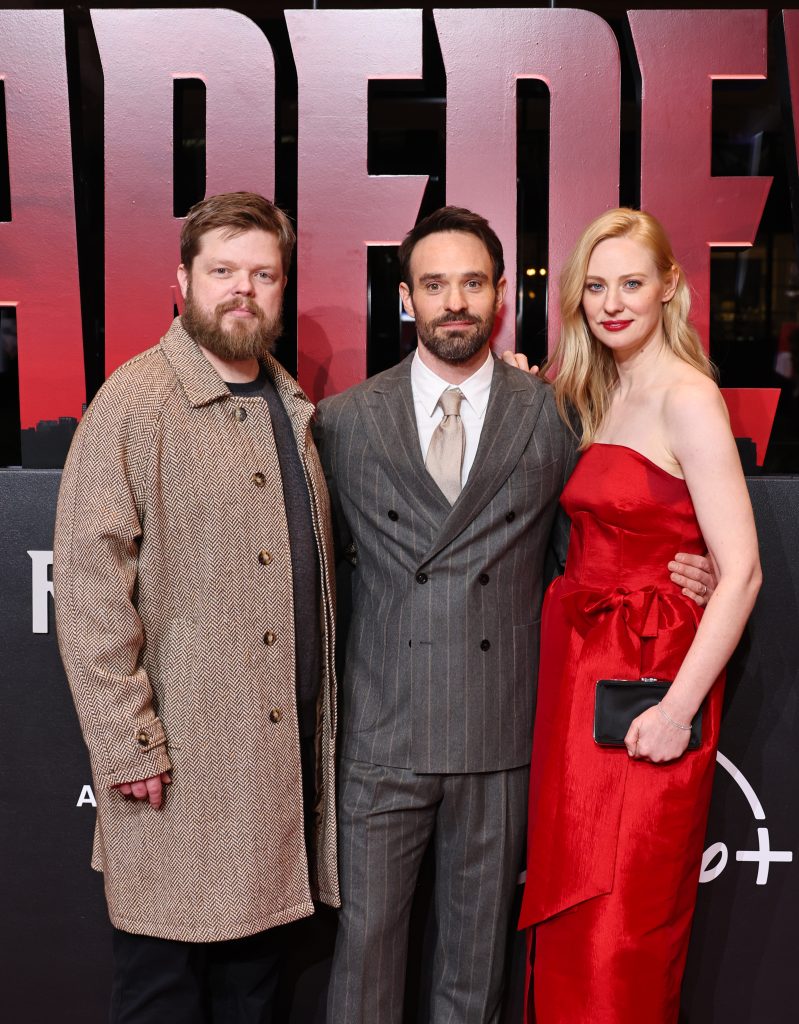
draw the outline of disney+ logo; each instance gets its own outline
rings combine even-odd
[[[757,826],[757,849],[738,850],[735,854],[736,861],[744,863],[753,863],[757,864],[756,885],[765,885],[768,881],[771,865],[775,863],[791,863],[793,859],[793,852],[788,850],[771,850],[768,826]],[[745,796],[755,820],[764,822],[766,817],[763,807],[752,786],[740,770],[722,752],[716,752],[717,763],[726,770]],[[715,842],[704,851],[699,882],[706,883],[718,878],[726,867],[729,859],[729,852],[726,844],[722,842]]]

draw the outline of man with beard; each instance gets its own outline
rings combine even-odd
[[[435,866],[435,940],[428,1019],[435,1024],[487,1024],[499,1020],[507,931],[523,852],[537,661],[538,626],[548,549],[564,561],[569,527],[560,519],[553,533],[557,501],[576,458],[574,439],[557,414],[552,391],[546,382],[492,357],[489,337],[506,292],[502,245],[485,219],[467,210],[447,206],[422,220],[400,246],[401,296],[406,311],[417,320],[418,349],[406,361],[319,405],[316,436],[331,495],[337,539],[352,563],[353,604],[344,671],[339,798],[339,829],[342,902],[328,1004],[328,1024],[398,1024],[402,1020],[410,910],[423,853],[431,843]],[[713,581],[701,573],[697,592]]]
[[[93,866],[102,872],[114,935],[114,973],[111,1020],[120,1024],[211,1021],[232,1024],[270,1021],[288,923],[314,913],[313,898],[338,906],[334,801],[334,718],[332,553],[328,495],[309,429],[312,405],[272,355],[295,238],[286,214],[257,194],[235,193],[211,197],[192,208],[183,226],[178,277],[186,308],[159,343],[113,373],[84,414],[65,467],[58,507],[54,560],[55,597],[60,647],[90,755],[98,810]]]
[[[444,207],[416,225],[400,246],[401,296],[406,311],[415,318],[419,347],[404,362],[319,405],[316,438],[331,493],[335,528],[353,560],[353,609],[344,670],[338,824],[342,901],[328,1004],[328,1024],[398,1024],[403,1018],[409,916],[422,856],[431,842],[435,864],[434,900],[436,927],[429,1020],[482,1024],[498,1020],[511,905],[523,852],[539,613],[546,552],[559,496],[575,454],[547,384],[492,357],[489,339],[506,290],[501,242],[484,218],[464,209]]]

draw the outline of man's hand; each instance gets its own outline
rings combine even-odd
[[[668,568],[671,574],[671,580],[682,588],[682,593],[692,599],[698,606],[703,607],[707,604],[717,585],[717,581],[711,561],[705,556],[683,553],[677,553],[674,560],[668,563]]]
[[[531,374],[535,376],[539,376],[539,367],[537,364],[530,368],[527,356],[524,353],[507,350],[502,353],[502,360],[508,364]]]
[[[123,783],[117,784],[113,788],[117,790],[124,796],[142,800],[147,799],[151,805],[156,808],[161,806],[163,799],[163,786],[171,783],[171,775],[167,771],[158,775],[142,780],[130,783]]]

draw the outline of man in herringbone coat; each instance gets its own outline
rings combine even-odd
[[[103,873],[116,950],[111,1020],[133,1024],[199,1021],[268,1021],[286,924],[313,913],[313,899],[338,906],[334,788],[335,695],[329,499],[309,428],[313,405],[268,352],[280,330],[280,309],[295,236],[285,215],[261,197],[239,193],[209,198],[192,210],[182,230],[179,278],[187,306],[158,344],[111,374],[80,423],[65,467],[59,500],[54,555],[55,597],[60,647],[89,751],[98,806],[93,865]]]

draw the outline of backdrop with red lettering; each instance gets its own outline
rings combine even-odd
[[[755,272],[744,257],[767,222],[770,240],[791,225],[787,194],[796,182],[794,103],[799,75],[799,12],[755,10],[612,11],[610,21],[592,11],[548,8],[291,10],[244,4],[253,16],[231,9],[55,9],[0,11],[0,78],[3,102],[0,155],[0,309],[15,332],[12,382],[23,437],[5,420],[6,462],[59,466],[81,410],[110,370],[158,340],[180,302],[175,282],[179,226],[191,202],[218,191],[251,188],[279,201],[297,216],[298,251],[282,355],[314,400],[359,381],[376,367],[396,360],[404,341],[393,279],[381,285],[380,256],[397,243],[421,214],[446,201],[471,207],[488,216],[504,243],[512,302],[497,330],[494,346],[536,348],[557,338],[557,277],[564,259],[584,223],[620,201],[640,203],[665,221],[694,289],[694,320],[714,358],[714,328],[731,319],[722,296],[713,323],[712,256],[737,252],[735,294],[743,306]],[[788,375],[721,370],[736,435],[750,443],[753,465],[763,466],[782,391],[799,442],[799,416],[786,392],[794,383],[790,312],[773,310],[773,297],[760,301],[768,336],[746,339],[753,370],[767,345],[783,346],[765,359]],[[751,99],[730,144],[749,153],[747,173],[721,174],[714,168],[719,130],[717,85],[781,89],[781,107],[768,92]],[[759,175],[767,117],[770,145],[785,156],[775,173]],[[523,97],[543,96],[544,114]]]
[[[762,474],[799,470],[799,272],[796,261],[799,214],[795,110],[799,113],[799,11],[566,9],[546,8],[287,10],[254,1],[230,9],[81,7],[0,10],[0,464],[24,467],[0,470],[0,680],[0,809],[5,825],[0,871],[7,881],[4,1009],[11,1020],[32,1024],[106,1019],[110,947],[100,879],[88,867],[95,804],[87,762],[57,653],[52,620],[52,527],[59,468],[84,407],[113,368],[158,340],[181,305],[174,278],[181,221],[192,203],[215,191],[253,189],[277,200],[297,221],[298,241],[279,356],[315,400],[396,362],[415,340],[397,305],[396,245],[417,219],[447,201],[487,215],[503,241],[512,296],[493,341],[497,349],[518,346],[538,359],[556,339],[558,270],[585,221],[620,202],[645,206],[664,220],[693,285],[695,321],[716,363],[756,507],[766,582],[749,630],[731,666],[722,742],[681,1019],[702,1024],[754,1024],[797,1017],[799,1001],[792,979],[799,837],[795,758],[799,745],[797,651],[799,479]],[[321,1021],[336,917],[324,912],[299,928],[280,996],[282,1020]],[[427,952],[434,929],[427,899],[428,872],[418,891],[406,1021],[426,1020]],[[518,1021],[523,946],[517,941],[510,959],[505,1022]]]

